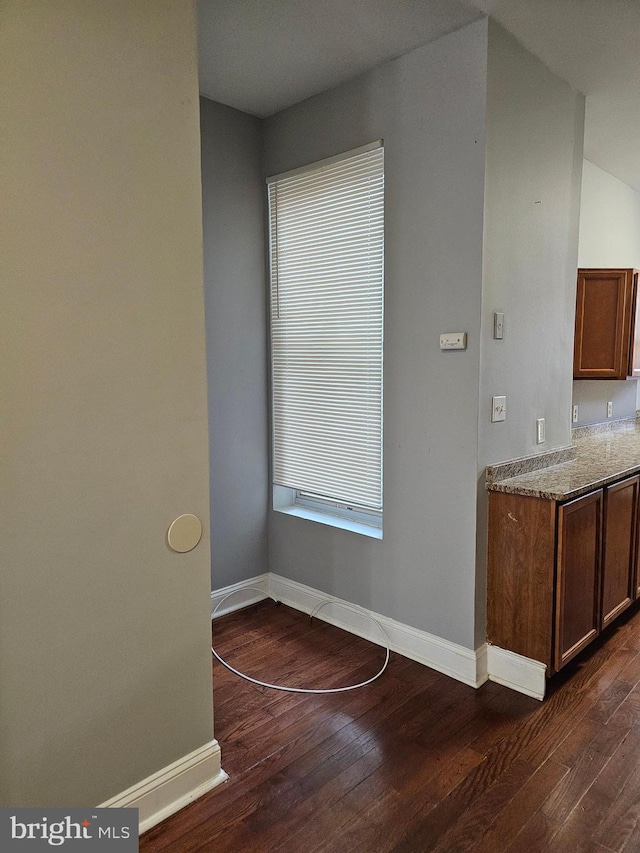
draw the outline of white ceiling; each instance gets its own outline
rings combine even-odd
[[[340,83],[481,17],[482,12],[459,0],[305,0],[199,0],[200,84],[202,94],[250,113],[264,117]]]
[[[640,64],[637,55],[640,38],[640,0],[199,0],[200,92],[214,100],[263,117],[338,84],[489,13],[562,78],[586,95],[585,157],[640,191]]]

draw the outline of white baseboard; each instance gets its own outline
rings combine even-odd
[[[546,687],[546,665],[540,662],[493,645],[487,645],[487,673],[490,680],[539,700],[544,698]]]
[[[316,614],[318,618],[377,644],[385,645],[385,641],[371,617],[381,624],[389,640],[390,648],[396,652],[476,688],[489,680],[540,700],[544,698],[546,686],[546,665],[496,646],[484,644],[475,651],[363,608],[358,608],[362,613],[354,612],[352,603],[337,599],[313,588],[273,573],[266,573],[211,593],[212,611],[218,602],[231,593],[238,593],[221,607],[216,616],[231,612],[270,596],[302,612],[310,613],[320,604],[330,599],[335,605],[329,604]],[[262,592],[247,587],[257,587]]]
[[[479,687],[489,679],[488,673],[487,654],[487,644],[485,643],[475,651],[476,661],[476,686]]]
[[[369,617],[373,617],[381,624],[389,638],[390,649],[473,687],[479,687],[487,679],[485,646],[476,652],[431,634],[362,608],[362,615],[342,607],[328,605],[316,615],[321,619],[359,636],[378,644],[385,644],[379,630]],[[328,599],[354,607],[350,602],[343,602],[317,590],[273,573],[269,573],[269,592],[272,597],[301,611],[310,613],[318,604]]]
[[[269,573],[265,573],[211,592],[211,608],[212,618],[216,618],[255,603],[268,597],[269,581]],[[214,617],[213,613],[216,607],[226,596],[232,596],[219,608]],[[263,595],[250,587],[264,589]]]
[[[228,779],[220,764],[220,747],[215,739],[181,758],[121,793],[101,804],[97,807],[124,808],[128,807],[139,808],[139,830],[141,834]]]

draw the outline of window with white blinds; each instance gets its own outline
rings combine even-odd
[[[384,149],[379,142],[268,180],[271,276],[271,353],[272,368],[273,484],[292,489],[301,500],[326,502],[329,507],[380,515],[382,510],[382,417],[384,218]]]

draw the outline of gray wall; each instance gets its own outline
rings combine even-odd
[[[267,571],[268,460],[266,310],[264,236],[264,185],[261,168],[261,120],[201,97],[203,233],[210,439],[211,561],[211,584],[215,590]]]
[[[289,109],[265,121],[265,173],[277,173],[383,138],[385,143],[386,200],[385,293],[385,351],[384,540],[378,541],[272,511],[270,518],[270,570],[470,648],[474,645],[474,600],[479,346],[481,297],[485,98],[487,22],[481,21],[394,61],[354,81]],[[467,331],[469,343],[466,352],[440,352],[439,334],[450,331]]]
[[[607,268],[630,267],[640,268],[640,194],[613,176],[586,160],[583,165],[578,266],[583,267]],[[613,402],[613,418],[634,417],[638,407],[637,396],[637,380],[617,381],[575,380],[573,384],[573,403],[579,406],[577,425],[606,421],[607,401]]]
[[[497,24],[489,22],[486,158],[485,217],[480,402],[478,433],[478,522],[476,640],[480,643],[485,638],[487,513],[484,468],[488,465],[570,445],[570,413],[573,361],[573,332],[584,114],[584,98],[546,68]],[[491,399],[495,394],[507,396],[507,416],[505,422],[491,423]],[[493,340],[493,312],[505,313],[504,340]],[[536,418],[545,417],[546,443],[536,445]]]
[[[2,566],[0,577],[0,805],[89,806],[102,802],[212,739],[212,716],[209,603],[208,454],[202,277],[198,101],[195,30],[192,4],[186,0],[47,3],[5,0],[0,31],[0,74],[4,83],[2,216],[0,396],[3,410],[0,527]],[[165,543],[170,521],[183,512],[195,512],[206,524],[202,543],[188,554],[173,554]]]
[[[479,467],[566,446],[570,443],[570,415],[573,361],[573,335],[584,112],[584,98],[546,68],[493,21],[489,29],[485,229],[483,291],[483,324],[479,435]],[[495,394],[507,396],[507,416],[504,422],[491,424],[491,399]],[[504,340],[493,340],[493,311],[505,313]],[[546,420],[546,443],[536,445],[536,418]]]
[[[583,167],[578,259],[580,267],[631,267],[640,268],[640,193],[585,159]]]
[[[637,379],[628,380],[574,380],[573,387],[573,404],[578,405],[578,421],[572,426],[579,426],[589,424],[607,422],[607,404],[610,400],[613,405],[612,420],[635,417],[637,404]]]

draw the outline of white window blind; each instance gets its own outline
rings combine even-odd
[[[382,389],[384,217],[384,148],[378,143],[269,180],[271,275],[271,332],[274,483],[328,500],[376,511],[382,510]]]

